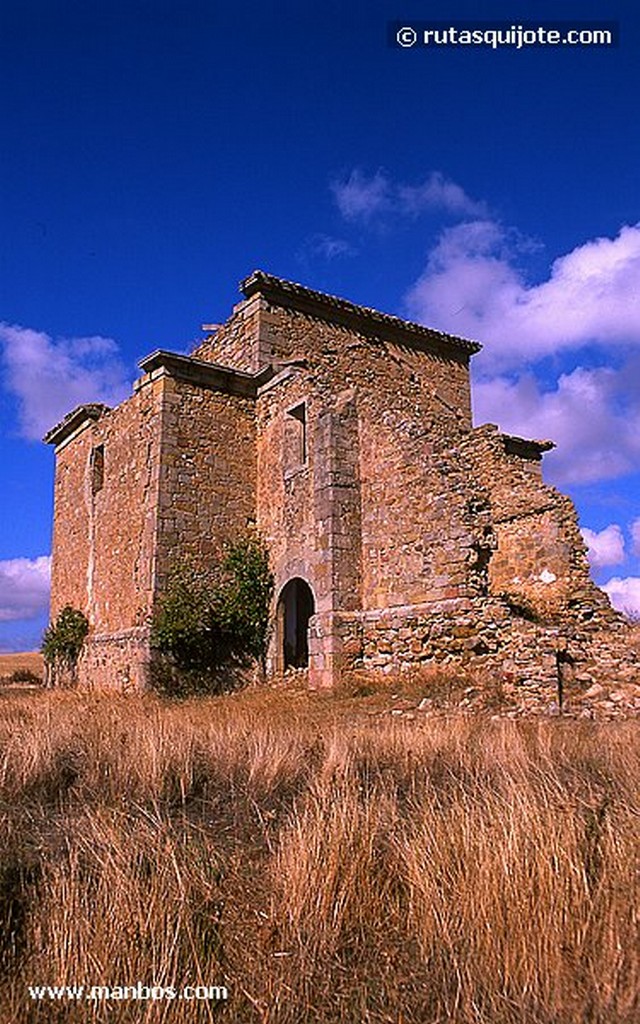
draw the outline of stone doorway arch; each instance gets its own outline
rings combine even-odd
[[[312,590],[307,582],[298,576],[287,581],[281,592],[277,607],[277,634],[279,660],[284,671],[288,668],[307,668],[309,664],[309,621],[315,613],[315,602]]]

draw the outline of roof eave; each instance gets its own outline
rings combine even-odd
[[[342,298],[315,291],[299,284],[257,270],[240,282],[240,289],[247,299],[259,294],[276,305],[292,308],[334,322],[356,327],[364,332],[411,344],[420,341],[424,344],[456,350],[470,356],[480,351],[482,347],[480,343],[444,332],[376,310],[361,306]]]

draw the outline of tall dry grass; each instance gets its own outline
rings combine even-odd
[[[355,1024],[636,1024],[640,1019],[638,830],[640,762],[637,725],[452,719],[402,721],[346,715],[337,698],[268,691],[176,705],[147,698],[122,699],[46,693],[0,699],[0,1000],[2,1024],[69,1021],[145,1022],[230,1020],[239,1024]],[[93,1005],[29,1000],[27,985],[136,985],[227,985],[228,1003],[135,1001]]]

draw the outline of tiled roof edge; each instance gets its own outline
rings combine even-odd
[[[470,355],[479,352],[482,347],[480,343],[453,335],[354,303],[348,300],[316,291],[296,283],[271,275],[256,269],[252,274],[240,282],[240,289],[247,299],[259,293],[268,300],[309,313],[318,315],[328,320],[340,323],[347,323],[367,329],[402,337],[407,342],[413,337],[428,343],[439,343],[446,347],[453,347]]]

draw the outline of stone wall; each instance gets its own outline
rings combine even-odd
[[[96,423],[94,443],[104,447],[104,485],[93,497],[92,508],[93,525],[91,533],[92,565],[89,601],[91,628],[98,636],[142,626],[146,623],[152,604],[155,586],[153,558],[159,474],[160,421],[163,397],[161,382],[141,390]]]
[[[215,363],[243,371],[256,371],[272,362],[273,353],[266,335],[265,314],[268,320],[268,308],[266,302],[257,295],[234,306],[233,314],[225,324],[216,326],[191,353],[193,358]]]
[[[150,620],[154,603],[172,567],[181,563],[209,564],[221,554],[225,542],[236,539],[255,520],[256,488],[255,420],[253,400],[177,379],[162,370],[143,375],[133,396],[95,421],[90,420],[57,448],[56,505],[52,598],[52,619],[66,603],[85,612],[91,627],[76,673],[78,686],[132,688],[148,683]],[[100,480],[96,475],[95,452],[100,452]]]
[[[346,613],[357,610],[385,608],[417,601],[446,601],[467,593],[469,553],[473,539],[467,521],[464,473],[451,442],[468,429],[469,409],[468,357],[454,351],[447,357],[435,343],[432,353],[425,344],[413,351],[294,310],[269,307],[261,330],[282,372],[258,392],[258,525],[270,546],[278,592],[291,577],[301,576],[312,586],[318,611],[312,627],[312,674],[319,686],[333,683],[358,646]],[[304,465],[289,464],[287,433],[292,414],[302,402],[305,406],[307,456]],[[212,347],[208,355],[215,361],[219,355]]]
[[[251,399],[214,390],[201,385],[167,376],[165,380],[160,445],[160,480],[157,504],[157,563],[158,585],[161,589],[171,568],[186,561],[196,565],[210,566],[220,555],[226,542],[237,539],[256,518],[256,464],[254,403]]]
[[[139,682],[145,678],[147,655],[143,650],[155,590],[154,557],[163,385],[158,380],[95,421],[88,420],[75,436],[68,438],[57,450],[51,617],[55,618],[63,606],[69,604],[86,614],[91,627],[77,673],[78,685],[120,687],[125,674]],[[107,642],[121,655],[105,660],[99,654]]]
[[[83,647],[77,666],[75,685],[85,689],[95,690],[112,689],[124,693],[139,692],[148,688],[151,684],[151,660],[149,648],[149,630],[147,626],[140,626],[129,629],[100,634],[92,633]]]
[[[51,619],[55,619],[65,604],[87,613],[89,606],[89,570],[91,543],[92,500],[89,473],[89,464],[95,436],[93,422],[89,420],[73,440],[57,450],[54,495],[55,514],[53,528],[52,553],[51,602]]]

